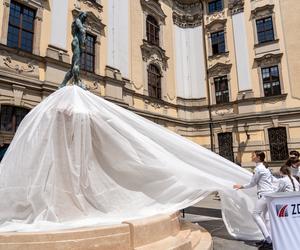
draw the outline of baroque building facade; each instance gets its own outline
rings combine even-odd
[[[0,102],[1,108],[0,125],[0,136],[1,150],[5,151],[23,117],[47,96],[57,89],[70,65],[71,54],[71,24],[75,15],[80,11],[87,11],[87,44],[83,54],[81,76],[90,91],[153,121],[245,167],[253,166],[250,155],[253,150],[264,150],[267,154],[267,161],[276,166],[288,157],[288,151],[300,148],[300,50],[298,42],[300,38],[300,4],[292,0],[1,0],[0,17]]]

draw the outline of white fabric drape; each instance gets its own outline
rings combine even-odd
[[[248,183],[252,174],[210,151],[154,123],[76,86],[67,86],[53,93],[30,112],[21,123],[0,167],[0,231],[44,231],[119,223],[125,220],[172,212],[193,205],[213,191],[220,191],[223,217],[228,230],[233,236],[243,239],[259,239],[261,235],[250,214],[254,207],[255,191],[237,191],[232,189],[233,183]]]

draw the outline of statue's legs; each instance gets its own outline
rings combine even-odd
[[[63,81],[60,85],[59,88],[65,87],[68,82],[73,76],[73,74],[72,69],[68,71],[65,76]]]
[[[60,88],[64,87],[73,76],[74,80],[74,84],[75,84],[83,88],[84,89],[86,89],[86,87],[79,77],[80,72],[81,54],[81,50],[79,41],[78,37],[75,36],[72,41],[72,52],[73,52],[71,69],[67,72],[63,81],[60,86]]]
[[[77,37],[74,37],[72,41],[72,52],[73,52],[71,68],[66,74],[63,81],[60,85],[59,88],[61,88],[65,86],[73,76],[76,84],[76,77],[74,74],[75,70],[76,71],[75,67],[79,67],[78,64],[79,66],[78,61],[80,64],[80,51],[78,39]],[[79,75],[79,72],[78,73]],[[78,79],[78,76],[77,77]]]
[[[74,79],[74,84],[75,84],[83,88],[84,89],[86,89],[84,84],[80,78],[79,75],[80,75],[80,71],[81,55],[82,52],[81,51],[79,40],[77,38],[76,43],[76,47],[74,48],[73,55],[73,63],[74,65],[72,71]]]

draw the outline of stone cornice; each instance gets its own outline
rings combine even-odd
[[[48,0],[22,0],[24,1],[20,0],[22,1],[18,1],[22,3],[23,2],[24,2],[28,5],[32,7],[38,8],[46,6],[44,5],[47,4]],[[7,2],[7,0],[4,1]]]
[[[190,3],[181,3],[180,1],[176,0],[175,0],[173,4],[173,20],[174,24],[182,28],[188,28],[200,26],[202,24],[203,14],[202,6],[200,2]]]

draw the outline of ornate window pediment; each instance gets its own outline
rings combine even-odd
[[[217,20],[226,20],[225,11],[224,9],[223,11],[217,12],[211,14],[206,16],[206,25],[210,25],[213,22]]]
[[[257,64],[258,67],[266,67],[278,64],[280,64],[283,53],[278,53],[280,54],[267,54],[259,58],[255,58],[255,60]]]
[[[145,62],[150,62],[148,61],[154,62],[160,66],[160,68],[164,69],[165,71],[167,68],[167,60],[169,59],[165,54],[165,50],[157,46],[153,45],[152,45],[145,40],[143,40],[143,44],[141,45],[142,57]]]
[[[229,11],[230,9],[231,14],[236,14],[242,12],[243,12],[244,8],[244,0],[229,0],[228,5]]]
[[[176,0],[174,1],[173,10],[173,20],[174,24],[182,28],[188,28],[200,26],[202,23],[203,11],[202,6],[200,2],[190,3],[181,3],[180,1]]]
[[[209,77],[215,77],[229,74],[231,70],[232,64],[216,63],[218,64],[216,64],[210,68],[208,69],[208,73]]]
[[[98,12],[102,12],[103,10],[103,8],[101,4],[100,0],[78,0],[78,2],[81,2],[90,8],[97,10]]]
[[[274,11],[274,5],[273,5],[267,4],[269,5],[263,5],[265,6],[258,7],[251,11],[251,18],[253,19],[257,19],[272,15]]]
[[[208,33],[214,32],[220,30],[225,30],[227,20],[225,19],[216,19],[213,21],[207,25],[206,24],[207,32],[210,32]]]
[[[159,20],[160,23],[165,24],[165,20],[166,16],[163,11],[159,2],[154,0],[140,0],[141,5],[143,10],[146,14],[147,15],[152,15],[155,19]]]
[[[85,23],[87,30],[88,31],[92,33],[97,34],[104,35],[104,30],[105,26],[102,22],[100,18],[96,16],[93,12],[88,11],[87,14],[87,19]],[[74,17],[78,15],[79,13],[80,12],[76,9],[75,8],[72,12],[73,16]]]

